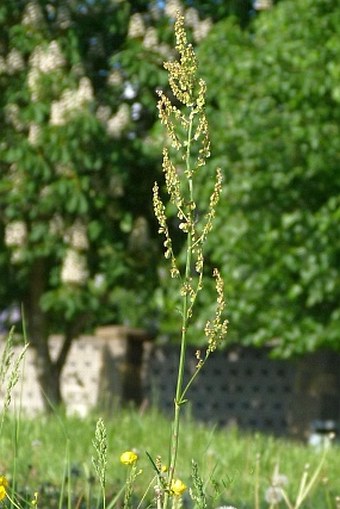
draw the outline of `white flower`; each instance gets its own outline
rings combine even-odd
[[[197,26],[200,20],[199,19],[198,11],[195,8],[191,7],[187,9],[185,13],[185,22],[187,26],[193,27]]]
[[[193,36],[196,42],[199,42],[205,38],[208,34],[212,26],[212,22],[210,18],[206,18],[206,19],[200,22],[194,27],[193,32]]]
[[[157,49],[158,43],[158,35],[156,29],[153,27],[149,27],[146,31],[143,41],[143,44],[146,49]]]
[[[145,26],[143,18],[141,14],[139,13],[134,13],[130,18],[129,22],[128,33],[128,37],[134,38],[143,37],[143,36],[145,32]]]
[[[136,97],[137,93],[137,87],[131,83],[130,82],[126,82],[124,86],[123,97],[126,99],[132,99]]]
[[[96,113],[96,117],[100,122],[104,123],[108,122],[107,121],[110,117],[111,113],[111,109],[109,106],[105,105],[101,105],[97,108]]]
[[[265,495],[265,501],[270,504],[275,504],[279,503],[282,499],[283,498],[282,493],[282,489],[279,487],[275,486],[271,486],[266,490]]]
[[[9,247],[17,247],[21,246],[25,243],[27,236],[27,231],[25,223],[22,221],[14,221],[7,224],[5,228],[5,244]]]
[[[177,13],[178,11],[182,13],[183,9],[181,2],[178,0],[167,0],[165,4],[165,13],[168,17],[172,18],[176,18]]]
[[[79,284],[83,284],[86,280],[88,276],[85,257],[81,254],[73,249],[68,249],[65,258],[63,262],[61,273],[61,279],[63,283]]]
[[[39,141],[39,137],[41,133],[41,128],[39,125],[35,124],[30,124],[28,138],[28,140],[32,146],[37,145],[38,141]]]
[[[60,236],[61,234],[64,230],[64,226],[63,219],[60,215],[56,214],[51,218],[51,219],[49,223],[49,230],[52,235],[56,236]]]
[[[25,127],[23,123],[20,119],[20,110],[19,106],[15,103],[10,103],[5,106],[5,118],[6,122],[12,124],[14,128],[18,131],[22,131]]]
[[[109,135],[115,138],[118,138],[129,122],[130,116],[128,104],[124,103],[119,106],[118,112],[107,121],[107,131]]]
[[[36,102],[39,98],[39,91],[40,87],[39,86],[40,76],[40,72],[34,67],[33,67],[28,71],[27,78],[28,88],[30,89],[31,93],[31,99]]]
[[[58,26],[62,29],[66,29],[70,27],[71,26],[71,22],[70,13],[67,7],[65,6],[60,6],[58,9],[57,22]]]
[[[91,81],[86,77],[82,77],[79,82],[79,86],[77,90],[65,90],[62,95],[59,101],[53,101],[51,105],[50,120],[51,125],[64,125],[76,112],[84,107],[87,103],[93,99],[93,91]]]
[[[13,74],[20,71],[24,69],[25,65],[24,60],[21,54],[17,49],[13,48],[9,53],[7,56],[7,71],[9,74]]]
[[[254,9],[257,10],[263,10],[270,9],[272,6],[272,0],[255,0],[253,4]]]
[[[87,250],[88,246],[87,230],[84,224],[83,225],[80,221],[76,221],[71,228],[69,228],[65,234],[64,239],[73,249],[78,250]]]
[[[80,80],[78,89],[77,100],[81,103],[88,102],[86,101],[91,101],[93,98],[93,90],[91,82],[89,78],[87,77],[82,77]]]
[[[28,25],[32,26],[37,27],[43,22],[43,14],[41,9],[38,3],[34,1],[32,1],[27,4],[25,8],[23,17],[22,22],[23,25]]]

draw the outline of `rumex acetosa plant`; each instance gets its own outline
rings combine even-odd
[[[198,172],[206,171],[206,162],[210,155],[210,143],[208,125],[205,109],[206,84],[198,75],[198,62],[192,45],[188,42],[184,26],[184,18],[178,13],[175,24],[176,49],[178,53],[178,60],[163,63],[168,73],[169,84],[173,97],[172,101],[160,90],[158,105],[159,117],[167,132],[169,143],[163,150],[163,168],[166,189],[170,202],[175,209],[180,229],[185,236],[185,258],[184,267],[180,264],[174,251],[167,213],[167,209],[160,196],[159,184],[155,183],[153,190],[153,202],[155,214],[159,224],[159,233],[164,235],[165,256],[170,262],[170,276],[179,280],[181,300],[181,339],[177,381],[174,402],[174,413],[167,483],[164,495],[163,508],[167,507],[169,495],[176,480],[176,467],[179,443],[179,429],[181,408],[185,404],[187,391],[210,355],[222,341],[227,331],[227,320],[223,319],[225,305],[223,281],[218,270],[214,268],[213,275],[216,281],[217,299],[215,315],[212,320],[207,322],[204,330],[207,340],[207,347],[204,352],[198,351],[196,355],[197,359],[196,370],[187,383],[184,379],[184,370],[187,346],[187,331],[192,317],[194,305],[198,294],[203,289],[204,269],[204,246],[211,230],[222,188],[222,174],[220,169],[216,169],[216,174],[212,177],[207,174],[206,179],[214,178],[214,185],[206,212],[198,216],[199,205],[196,201],[198,185],[196,177]]]

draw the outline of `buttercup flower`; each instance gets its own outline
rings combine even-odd
[[[8,482],[5,476],[0,476],[0,501],[4,499],[6,496],[6,489],[8,486]]]
[[[187,487],[180,479],[175,479],[177,480],[173,480],[171,486],[171,490],[174,495],[179,496],[183,494],[186,491]]]
[[[138,457],[138,456],[135,452],[131,451],[126,451],[120,455],[120,462],[125,465],[132,465],[137,461]]]

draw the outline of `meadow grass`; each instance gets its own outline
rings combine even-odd
[[[293,499],[297,492],[302,473],[308,463],[311,472],[319,465],[321,453],[308,446],[295,442],[254,433],[247,434],[236,429],[220,429],[198,423],[187,417],[181,423],[181,453],[178,460],[178,470],[184,482],[190,485],[192,459],[197,462],[200,474],[206,484],[208,506],[212,508],[230,504],[239,509],[252,509],[256,508],[255,493],[259,493],[259,509],[271,507],[265,500],[265,494],[271,484],[271,478],[276,467],[288,478],[287,492]],[[41,415],[34,418],[20,418],[17,445],[14,449],[14,434],[18,427],[16,416],[6,416],[1,439],[1,451],[6,451],[6,455],[1,455],[0,463],[1,473],[6,474],[11,483],[11,473],[15,467],[17,490],[30,500],[36,490],[39,494],[39,507],[58,507],[62,486],[66,484],[64,505],[68,499],[67,488],[71,492],[72,507],[95,508],[99,487],[94,478],[94,469],[90,458],[94,455],[93,438],[98,416],[92,415],[85,419],[67,416],[61,412],[56,415]],[[139,455],[138,467],[142,470],[136,481],[133,497],[136,507],[153,475],[152,467],[146,453],[155,458],[162,451],[166,451],[171,427],[169,419],[155,410],[150,410],[142,415],[133,409],[125,409],[105,418],[108,444],[106,481],[107,506],[126,481],[126,467],[119,462],[121,452],[137,448]],[[336,498],[340,493],[340,447],[335,444],[329,450],[317,483],[303,507],[317,509],[336,508]],[[151,503],[155,493],[151,491],[146,498],[144,507]],[[117,500],[117,506],[121,507],[122,501]]]

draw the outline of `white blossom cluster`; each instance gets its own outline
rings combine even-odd
[[[254,9],[259,11],[262,10],[266,10],[271,8],[272,6],[272,0],[255,0],[253,4]]]
[[[148,27],[145,32],[143,40],[143,46],[147,49],[153,50],[157,50],[159,44],[157,30],[153,27]]]
[[[182,13],[183,12],[183,8],[182,3],[178,0],[167,0],[165,3],[164,11],[167,16],[171,18],[176,18],[178,12]]]
[[[20,110],[19,106],[15,103],[10,103],[5,106],[4,110],[5,116],[5,120],[8,124],[12,124],[14,128],[18,131],[20,131],[24,130],[25,126],[25,125],[20,118]]]
[[[52,41],[49,45],[45,47],[41,45],[37,46],[32,53],[29,59],[29,63],[30,67],[27,78],[27,82],[31,93],[31,97],[33,101],[37,101],[39,98],[41,74],[46,74],[56,70],[64,66],[65,64],[65,59],[61,51],[57,41]]]
[[[71,227],[67,229],[64,235],[64,241],[72,248],[80,251],[88,249],[88,243],[87,230],[84,224],[77,220]]]
[[[43,21],[44,20],[42,11],[38,3],[34,1],[29,1],[26,6],[23,14],[22,23],[23,25],[35,27],[39,27]]]
[[[49,231],[51,235],[60,237],[59,236],[64,232],[64,223],[63,218],[59,214],[55,214],[51,219],[49,222]]]
[[[24,59],[21,53],[14,47],[8,54],[6,60],[2,56],[0,63],[0,72],[6,72],[11,75],[21,71],[25,68],[25,64]]]
[[[22,246],[25,242],[27,237],[27,231],[25,223],[22,221],[12,221],[6,225],[5,230],[5,245],[9,247],[18,247]]]
[[[165,15],[172,19],[176,18],[177,12],[184,13],[187,26],[192,27],[194,40],[198,42],[205,38],[209,32],[212,26],[212,22],[211,18],[207,18],[201,21],[198,12],[195,8],[191,7],[185,10],[185,13],[181,0],[166,0],[164,7],[164,11]],[[143,46],[147,49],[156,51],[164,57],[168,59],[171,54],[171,49],[165,44],[159,43],[157,30],[153,27],[146,27],[143,16],[139,13],[136,13],[131,16],[128,31],[128,36],[132,38],[138,38],[143,39]],[[154,18],[159,17],[160,10],[157,7]]]
[[[195,42],[199,42],[205,38],[208,34],[212,27],[212,22],[211,18],[206,18],[198,23],[197,25],[193,27],[193,35]]]
[[[48,73],[57,69],[65,65],[65,59],[61,51],[57,41],[52,41],[46,48],[40,45],[35,48],[30,57],[29,62],[32,67],[38,70],[43,73]]]
[[[186,10],[185,15],[185,21],[187,26],[192,28],[193,32],[193,35],[195,42],[199,42],[207,36],[209,32],[212,27],[212,22],[211,18],[206,18],[201,21],[198,12],[195,8],[191,7]]]
[[[61,279],[63,283],[68,284],[73,284],[80,285],[86,282],[88,277],[88,273],[85,256],[80,252],[72,248],[69,248],[63,261],[61,272]]]
[[[81,77],[79,84],[78,89],[74,90],[65,90],[59,101],[52,101],[50,117],[50,124],[60,126],[65,124],[73,114],[82,109],[89,102],[93,99],[93,90],[91,82],[88,77]]]
[[[134,13],[130,18],[129,22],[128,31],[128,37],[132,38],[136,38],[143,37],[145,33],[145,25],[143,17],[140,13]]]
[[[58,9],[57,19],[57,23],[60,28],[62,29],[66,29],[70,27],[72,23],[71,22],[70,13],[67,7],[65,6],[60,6]]]
[[[106,123],[109,119],[111,115],[112,111],[109,105],[101,105],[97,108],[96,113],[96,117],[101,123],[106,124]]]
[[[106,129],[109,135],[114,138],[118,138],[124,130],[128,124],[130,120],[130,111],[129,107],[126,103],[122,103],[119,107],[115,115],[111,116],[106,122]]]
[[[38,144],[40,135],[41,133],[41,128],[38,124],[32,123],[29,127],[28,139],[29,143],[33,146],[35,146]]]
[[[86,226],[79,220],[64,231],[63,240],[68,246],[61,270],[61,279],[63,283],[81,285],[88,279],[88,272],[86,258],[84,252],[89,248]],[[61,225],[58,216],[55,221],[55,228],[60,230]]]

